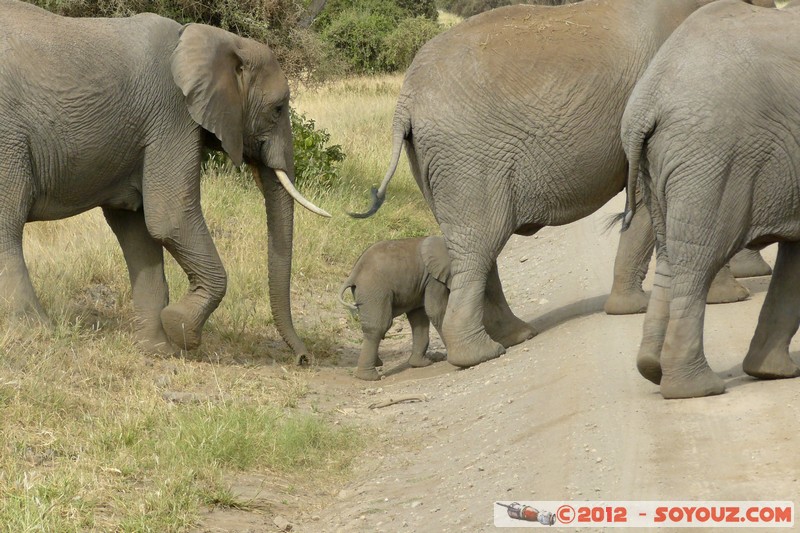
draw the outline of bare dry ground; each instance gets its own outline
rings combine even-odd
[[[688,400],[663,401],[656,387],[637,374],[634,361],[644,316],[613,317],[602,314],[602,304],[608,291],[618,234],[601,232],[606,215],[621,210],[624,200],[619,196],[601,211],[573,225],[546,229],[533,238],[513,238],[500,258],[501,275],[512,309],[541,329],[541,334],[494,361],[461,371],[443,361],[421,370],[404,366],[410,346],[408,328],[399,318],[383,352],[386,377],[378,383],[358,382],[343,368],[320,368],[310,381],[312,401],[338,412],[347,423],[359,425],[376,437],[364,460],[358,463],[354,480],[337,494],[310,494],[286,516],[296,532],[336,531],[492,531],[494,500],[792,500],[800,491],[800,456],[795,448],[800,422],[800,384],[796,380],[759,382],[743,374],[741,366],[770,278],[744,280],[753,297],[742,303],[708,307],[705,348],[712,368],[726,379],[728,390],[723,396]],[[279,529],[271,516],[237,524],[229,516],[203,531],[258,531]],[[372,409],[370,405],[411,396],[423,401],[401,403]],[[774,262],[775,246],[764,251],[768,262]],[[431,349],[443,350],[440,339],[434,338]],[[797,341],[791,347],[795,359],[800,348]],[[352,346],[352,361],[354,365],[357,346]]]

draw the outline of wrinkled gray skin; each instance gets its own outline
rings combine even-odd
[[[607,314],[616,315],[644,313],[647,309],[649,299],[642,287],[654,250],[655,240],[649,215],[636,216],[628,231],[632,231],[634,235],[630,237],[621,237],[615,260],[612,290],[604,305],[604,310]],[[729,265],[724,265],[713,280],[707,296],[707,304],[727,303],[744,300],[750,295],[747,289],[733,278],[740,278],[769,275],[773,271],[757,250],[742,250],[731,259]],[[646,211],[646,205],[639,208]]]
[[[200,164],[202,147],[223,148],[236,165],[246,162],[254,168],[258,187],[264,192],[268,224],[269,289],[273,314],[280,333],[300,359],[308,353],[292,324],[289,291],[293,230],[293,198],[277,178],[283,172],[293,181],[293,158],[288,101],[290,88],[269,48],[210,26],[181,24],[150,14],[111,19],[75,19],[60,17],[26,3],[0,0],[0,294],[12,313],[47,320],[31,284],[21,248],[25,222],[62,219],[99,206],[120,243],[130,275],[135,316],[135,338],[144,351],[172,353],[176,347],[189,350],[200,344],[202,326],[226,293],[226,274],[203,218],[200,202]],[[172,254],[189,278],[189,291],[180,301],[170,304],[164,268],[162,247]]]
[[[638,179],[651,214],[657,242],[657,270],[637,362],[641,374],[658,385],[664,398],[695,397],[723,393],[725,382],[710,369],[703,350],[703,327],[706,295],[714,272],[739,248],[757,249],[774,242],[780,243],[774,272],[753,338],[743,364],[744,372],[758,378],[784,378],[800,376],[800,370],[789,356],[788,346],[800,323],[800,117],[800,11],[795,6],[781,11],[762,9],[727,0],[704,8],[688,19],[660,51],[633,92],[622,120],[622,140],[631,165],[628,187],[633,190]]]
[[[404,146],[414,175],[444,234],[452,264],[451,294],[442,331],[451,364],[466,367],[500,356],[505,349],[485,332],[481,304],[488,277],[498,255],[512,234],[532,235],[545,226],[566,224],[591,214],[625,187],[627,164],[619,136],[620,119],[630,91],[659,46],[688,15],[708,1],[700,0],[587,0],[581,3],[558,7],[518,5],[496,9],[471,18],[430,41],[418,53],[406,75],[394,116],[392,163],[367,215],[378,209]],[[622,239],[647,238],[632,231]]]
[[[394,317],[405,313],[412,328],[412,353],[408,363],[415,367],[427,366],[432,362],[425,357],[429,342],[429,327],[431,322],[440,334],[448,300],[450,276],[450,263],[446,246],[441,236],[382,241],[374,244],[363,253],[354,266],[350,275],[340,288],[339,299],[342,304],[358,312],[364,337],[355,376],[365,380],[376,380],[381,377],[375,367],[383,365],[378,356],[379,344],[391,326]],[[485,325],[491,336],[506,347],[524,341],[516,335],[533,336],[534,330],[514,316],[504,297],[496,266],[490,272],[484,304],[486,311],[484,315]],[[351,289],[356,305],[349,304],[343,299],[347,289]]]

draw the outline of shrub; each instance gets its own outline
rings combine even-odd
[[[303,183],[317,190],[332,190],[339,182],[339,165],[346,157],[340,145],[328,145],[331,136],[325,129],[317,129],[314,120],[292,110],[291,114],[295,159],[295,177],[297,183]]]
[[[331,190],[339,184],[339,164],[346,158],[340,145],[329,145],[330,135],[325,129],[317,128],[314,120],[309,118],[304,114],[298,114],[292,108],[291,113],[295,170],[295,183],[317,190]],[[228,177],[236,182],[247,184],[252,180],[247,165],[237,169],[223,153],[207,150],[204,155],[203,168],[204,173],[214,173]]]
[[[361,73],[374,73],[388,70],[382,56],[383,42],[384,38],[395,28],[399,21],[384,13],[364,11],[355,8],[351,8],[338,15],[323,32],[323,38],[338,51],[343,59],[353,71]]]
[[[428,41],[441,32],[441,27],[436,23],[421,16],[402,20],[395,30],[386,36],[383,42],[382,63],[392,70],[404,70],[410,65],[418,50]]]
[[[415,17],[422,16],[432,21],[436,21],[438,17],[438,13],[435,0],[395,0],[398,5],[405,10],[406,10],[411,17]]]
[[[314,33],[299,27],[299,21],[305,10],[305,0],[206,0],[202,2],[194,0],[31,0],[34,4],[65,16],[84,17],[100,17],[127,16],[142,12],[152,12],[175,20],[181,23],[197,22],[216,26],[245,37],[249,37],[269,45],[275,53],[287,77],[296,81],[310,82],[315,80],[317,65],[326,65],[327,48]]]
[[[441,30],[435,21],[438,17],[434,2],[429,0],[330,0],[314,24],[321,32],[323,40],[336,50],[351,71],[358,73],[371,73],[391,71],[406,67],[422,44]]]
[[[417,16],[425,16],[435,21],[437,15],[435,1],[429,0],[328,0],[323,10],[315,20],[313,25],[318,29],[322,30],[332,24],[334,20],[346,12],[354,9],[364,13],[378,14],[390,18],[396,23],[405,18],[411,18]]]

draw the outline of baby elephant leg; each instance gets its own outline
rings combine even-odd
[[[378,357],[378,351],[380,343],[391,326],[392,322],[391,302],[388,297],[360,303],[359,310],[363,336],[363,341],[355,375],[359,379],[371,381],[380,380],[380,375],[375,367],[381,363]]]
[[[406,313],[412,329],[412,341],[413,343],[411,356],[408,361],[409,365],[413,367],[422,367],[430,365],[432,361],[425,357],[429,343],[429,330],[430,322],[424,308],[418,308]]]

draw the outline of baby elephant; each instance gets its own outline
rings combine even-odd
[[[438,236],[381,241],[372,245],[360,256],[340,290],[339,299],[343,305],[358,311],[364,338],[355,376],[364,380],[378,380],[380,376],[375,367],[382,364],[378,357],[378,347],[392,323],[393,318],[405,313],[412,328],[413,346],[409,364],[414,367],[428,366],[432,361],[424,357],[429,344],[429,328],[431,321],[439,332],[447,305],[449,293],[445,279],[439,280],[426,265],[434,265],[433,270],[442,271],[442,265],[449,272],[449,259],[443,238]],[[355,306],[344,301],[344,293],[351,288],[355,301]]]
[[[378,356],[378,347],[392,323],[393,318],[405,313],[411,325],[413,346],[409,364],[415,367],[427,366],[433,362],[425,357],[429,342],[429,327],[431,322],[440,334],[449,298],[450,262],[443,236],[433,236],[378,242],[366,250],[357,261],[350,275],[339,290],[340,303],[359,312],[364,338],[355,376],[365,380],[376,380],[381,378],[375,367],[383,365]],[[496,265],[490,271],[482,309],[484,326],[491,337],[507,348],[535,336],[535,331],[528,324],[514,316],[504,296]],[[344,293],[351,287],[356,305],[344,302]]]

